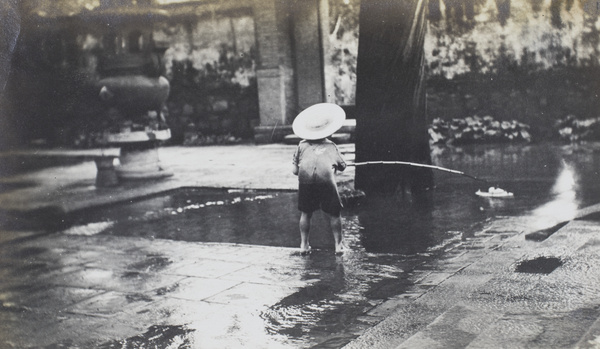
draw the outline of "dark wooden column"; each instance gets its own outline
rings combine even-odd
[[[17,127],[18,122],[15,122],[16,117],[12,116],[12,102],[8,85],[10,86],[9,80],[13,61],[13,55],[17,47],[17,42],[22,28],[21,23],[22,19],[20,13],[19,2],[15,0],[0,2],[0,21],[2,29],[0,36],[0,130],[2,130],[0,138],[0,149],[10,145],[18,143],[22,137],[23,131]],[[13,85],[18,84],[13,75]]]
[[[20,25],[21,19],[18,10],[18,6],[17,2],[13,0],[0,5],[0,20],[2,23],[3,33],[0,37],[0,97],[7,83],[11,65],[11,61],[16,44],[20,29]]]
[[[358,51],[356,106],[357,111],[356,148],[356,162],[381,160],[390,161],[410,161],[424,163],[431,163],[426,125],[424,75],[424,64],[423,43],[425,32],[425,0],[412,1],[396,0],[370,0],[361,2],[360,14],[359,53]],[[355,184],[357,189],[369,191],[392,192],[399,188],[410,188],[413,193],[422,192],[434,184],[432,170],[393,165],[357,166]]]

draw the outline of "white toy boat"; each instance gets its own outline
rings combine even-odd
[[[514,193],[506,191],[500,188],[491,187],[487,190],[489,191],[484,191],[478,190],[475,194],[482,197],[501,198],[505,198],[514,197]]]

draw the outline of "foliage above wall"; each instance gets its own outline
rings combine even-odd
[[[600,13],[595,0],[428,0],[429,18],[425,49],[428,83],[427,98],[429,118],[451,121],[475,115],[489,115],[499,122],[517,120],[531,126],[532,137],[556,135],[555,120],[565,120],[560,128],[564,137],[571,139],[589,137],[579,133],[583,124],[595,125],[600,108],[598,75],[600,71]],[[159,24],[153,34],[153,39],[166,49],[163,62],[165,75],[169,78],[172,87],[169,102],[169,124],[177,141],[199,142],[217,134],[223,139],[250,137],[258,118],[257,93],[255,70],[257,51],[253,15],[250,11],[233,15],[220,13],[198,17],[191,16]],[[97,91],[89,89],[86,82],[97,79],[97,52],[102,46],[93,32],[70,37],[69,31],[59,33],[62,39],[49,30],[37,30],[35,38],[20,49],[34,51],[36,55],[25,52],[13,60],[16,74],[30,74],[17,83],[22,93],[14,96],[15,112],[21,125],[28,119],[35,121],[37,137],[46,136],[52,126],[58,140],[68,140],[82,128],[87,133],[99,114],[100,106],[77,101],[97,98]],[[344,105],[354,105],[355,96],[360,0],[329,0],[330,21],[328,31],[329,45],[325,61],[328,101]],[[24,13],[32,13],[56,31],[59,26],[51,27],[52,18],[66,27],[74,15],[98,8],[106,0],[23,0],[18,3]],[[194,0],[137,0],[138,4],[150,2],[160,5],[175,2],[198,4],[207,2]],[[61,54],[65,56],[55,62],[51,60]],[[42,104],[43,100],[53,100],[50,105]],[[77,45],[78,55],[70,55]],[[75,44],[64,45],[63,39]],[[231,0],[219,0],[220,5]],[[39,101],[30,100],[34,94]],[[70,64],[80,65],[73,70]]]
[[[197,145],[238,142],[242,138],[247,138],[253,136],[253,128],[258,122],[256,68],[256,59],[257,55],[254,34],[254,21],[250,16],[227,17],[216,17],[185,23],[164,23],[155,30],[153,38],[167,48],[164,57],[165,73],[171,84],[171,96],[168,101],[169,113],[169,123],[172,130],[174,141],[190,145]]]
[[[451,79],[468,74],[528,74],[532,72],[565,67],[594,67],[600,65],[600,21],[596,3],[589,0],[463,0],[429,0],[429,23],[425,43],[427,77]],[[330,0],[330,48],[327,71],[335,97],[334,101],[340,104],[354,104],[354,94],[356,79],[356,64],[358,41],[358,21],[360,2],[356,0]]]
[[[551,1],[533,0],[470,0],[462,2],[446,0],[430,0],[430,22],[429,31],[425,43],[425,50],[429,76],[443,76],[450,79],[458,75],[474,72],[481,73],[502,73],[508,70],[520,69],[524,72],[567,66],[598,66],[600,62],[600,22],[597,9],[590,6],[591,2],[586,0]]]
[[[328,97],[328,102],[336,103],[342,105],[353,105],[355,101],[356,71],[356,62],[358,51],[358,13],[360,5],[360,0],[329,0],[330,15],[329,44],[328,52],[326,52],[325,69],[325,74]]]

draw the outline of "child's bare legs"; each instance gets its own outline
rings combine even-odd
[[[310,225],[312,214],[312,213],[301,212],[300,222],[299,223],[301,238],[301,247],[300,245],[301,252],[305,252],[309,250],[310,248],[309,241]]]
[[[330,224],[334,239],[335,243],[335,253],[343,253],[345,249],[342,233],[342,228],[341,215],[339,214],[337,215],[329,215],[330,219]]]

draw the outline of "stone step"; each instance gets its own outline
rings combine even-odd
[[[500,316],[500,314],[485,312],[481,312],[479,309],[473,308],[463,304],[454,306],[438,317],[424,329],[416,333],[401,344],[397,349],[410,349],[417,348],[440,349],[461,349],[466,347],[485,329],[496,321]]]
[[[399,349],[426,348],[431,349],[479,349],[498,348],[517,349],[521,348],[558,349],[565,348],[584,349],[600,347],[600,309],[590,306],[570,311],[556,312],[522,308],[522,310],[503,313],[496,312],[489,307],[476,307],[465,304],[461,304],[452,307],[439,316],[424,328],[394,348]]]
[[[489,295],[489,301],[495,301],[494,307],[503,311],[502,316],[468,345],[467,349],[498,348],[596,348],[600,347],[600,309],[597,305],[598,299],[588,280],[598,280],[600,276],[595,250],[599,240],[596,236],[597,226],[588,222],[571,221],[540,242],[533,242],[526,254],[514,266],[520,266],[522,262],[539,260],[541,256],[546,259],[557,258],[564,264],[555,269],[544,272],[531,272],[500,275],[478,290],[482,296]]]
[[[591,326],[588,330],[576,344],[573,349],[585,349],[600,348],[600,316]]]
[[[536,348],[543,349],[580,348],[598,348],[600,343],[598,335],[600,335],[600,328],[598,323],[599,309],[589,308],[584,308],[573,311],[557,313],[557,312],[540,313],[536,311],[519,313],[506,313],[491,326],[484,331],[465,348],[469,349],[506,348],[516,349],[523,348],[532,349]]]
[[[572,348],[577,345],[582,348],[600,348],[600,326],[600,299],[597,294],[597,282],[600,278],[600,257],[597,253],[600,239],[597,235],[597,223],[582,221],[572,221],[541,242],[526,240],[522,231],[503,239],[499,233],[493,236],[500,239],[499,243],[485,243],[486,248],[470,250],[451,264],[463,266],[458,271],[410,303],[397,305],[384,320],[346,347],[353,349],[368,347],[373,349],[398,348]],[[537,261],[543,259],[562,261],[560,265],[551,270],[533,271],[523,271],[518,268],[527,262]],[[494,232],[521,228],[521,223],[504,226],[505,222],[500,220],[489,228]],[[528,227],[527,221],[522,221],[523,229]]]

